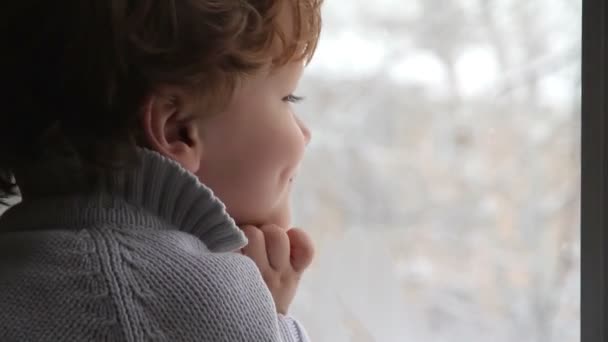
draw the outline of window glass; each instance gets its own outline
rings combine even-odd
[[[311,232],[317,248],[316,260],[303,279],[292,313],[302,321],[314,341],[579,341],[580,331],[580,237],[579,233],[580,173],[580,118],[581,0],[410,0],[328,0],[324,6],[324,29],[319,47],[299,87],[299,93],[308,99],[295,107],[314,135],[297,180],[294,196],[295,222]]]

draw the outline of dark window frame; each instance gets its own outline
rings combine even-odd
[[[606,212],[608,204],[608,140],[605,136],[608,132],[607,97],[608,63],[608,25],[606,21],[608,14],[608,5],[606,0],[583,0],[582,71],[582,131],[581,228],[581,342],[607,341],[608,319],[607,313],[608,299],[606,291],[607,281],[608,249],[606,249],[608,232]]]

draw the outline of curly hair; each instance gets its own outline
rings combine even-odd
[[[141,137],[137,113],[144,99],[157,86],[170,84],[191,88],[208,100],[209,111],[228,100],[239,77],[255,71],[268,63],[283,64],[296,58],[310,61],[318,41],[321,24],[320,9],[322,0],[67,0],[58,1],[32,0],[28,1],[8,1],[0,5],[0,32],[3,51],[0,55],[0,66],[6,90],[1,96],[3,105],[0,112],[0,201],[15,195],[19,187],[14,171],[27,168],[32,162],[56,153],[73,156],[92,169],[104,169],[129,165]],[[288,38],[277,18],[283,6],[289,6],[291,17]],[[270,52],[276,41],[281,42],[279,54]]]

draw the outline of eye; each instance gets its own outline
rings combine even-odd
[[[284,101],[292,103],[298,103],[304,100],[306,98],[298,96],[291,94],[282,99]]]

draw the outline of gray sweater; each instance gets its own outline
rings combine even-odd
[[[292,341],[307,341],[303,328],[293,319],[277,314],[272,297],[256,266],[248,257],[232,252],[244,246],[247,240],[218,199],[191,174],[174,162],[148,150],[138,150],[144,162],[135,170],[108,173],[98,191],[88,193],[71,191],[65,182],[57,181],[56,191],[47,189],[11,208],[0,217],[0,341]],[[44,173],[40,174],[47,177],[44,184],[63,171]]]

